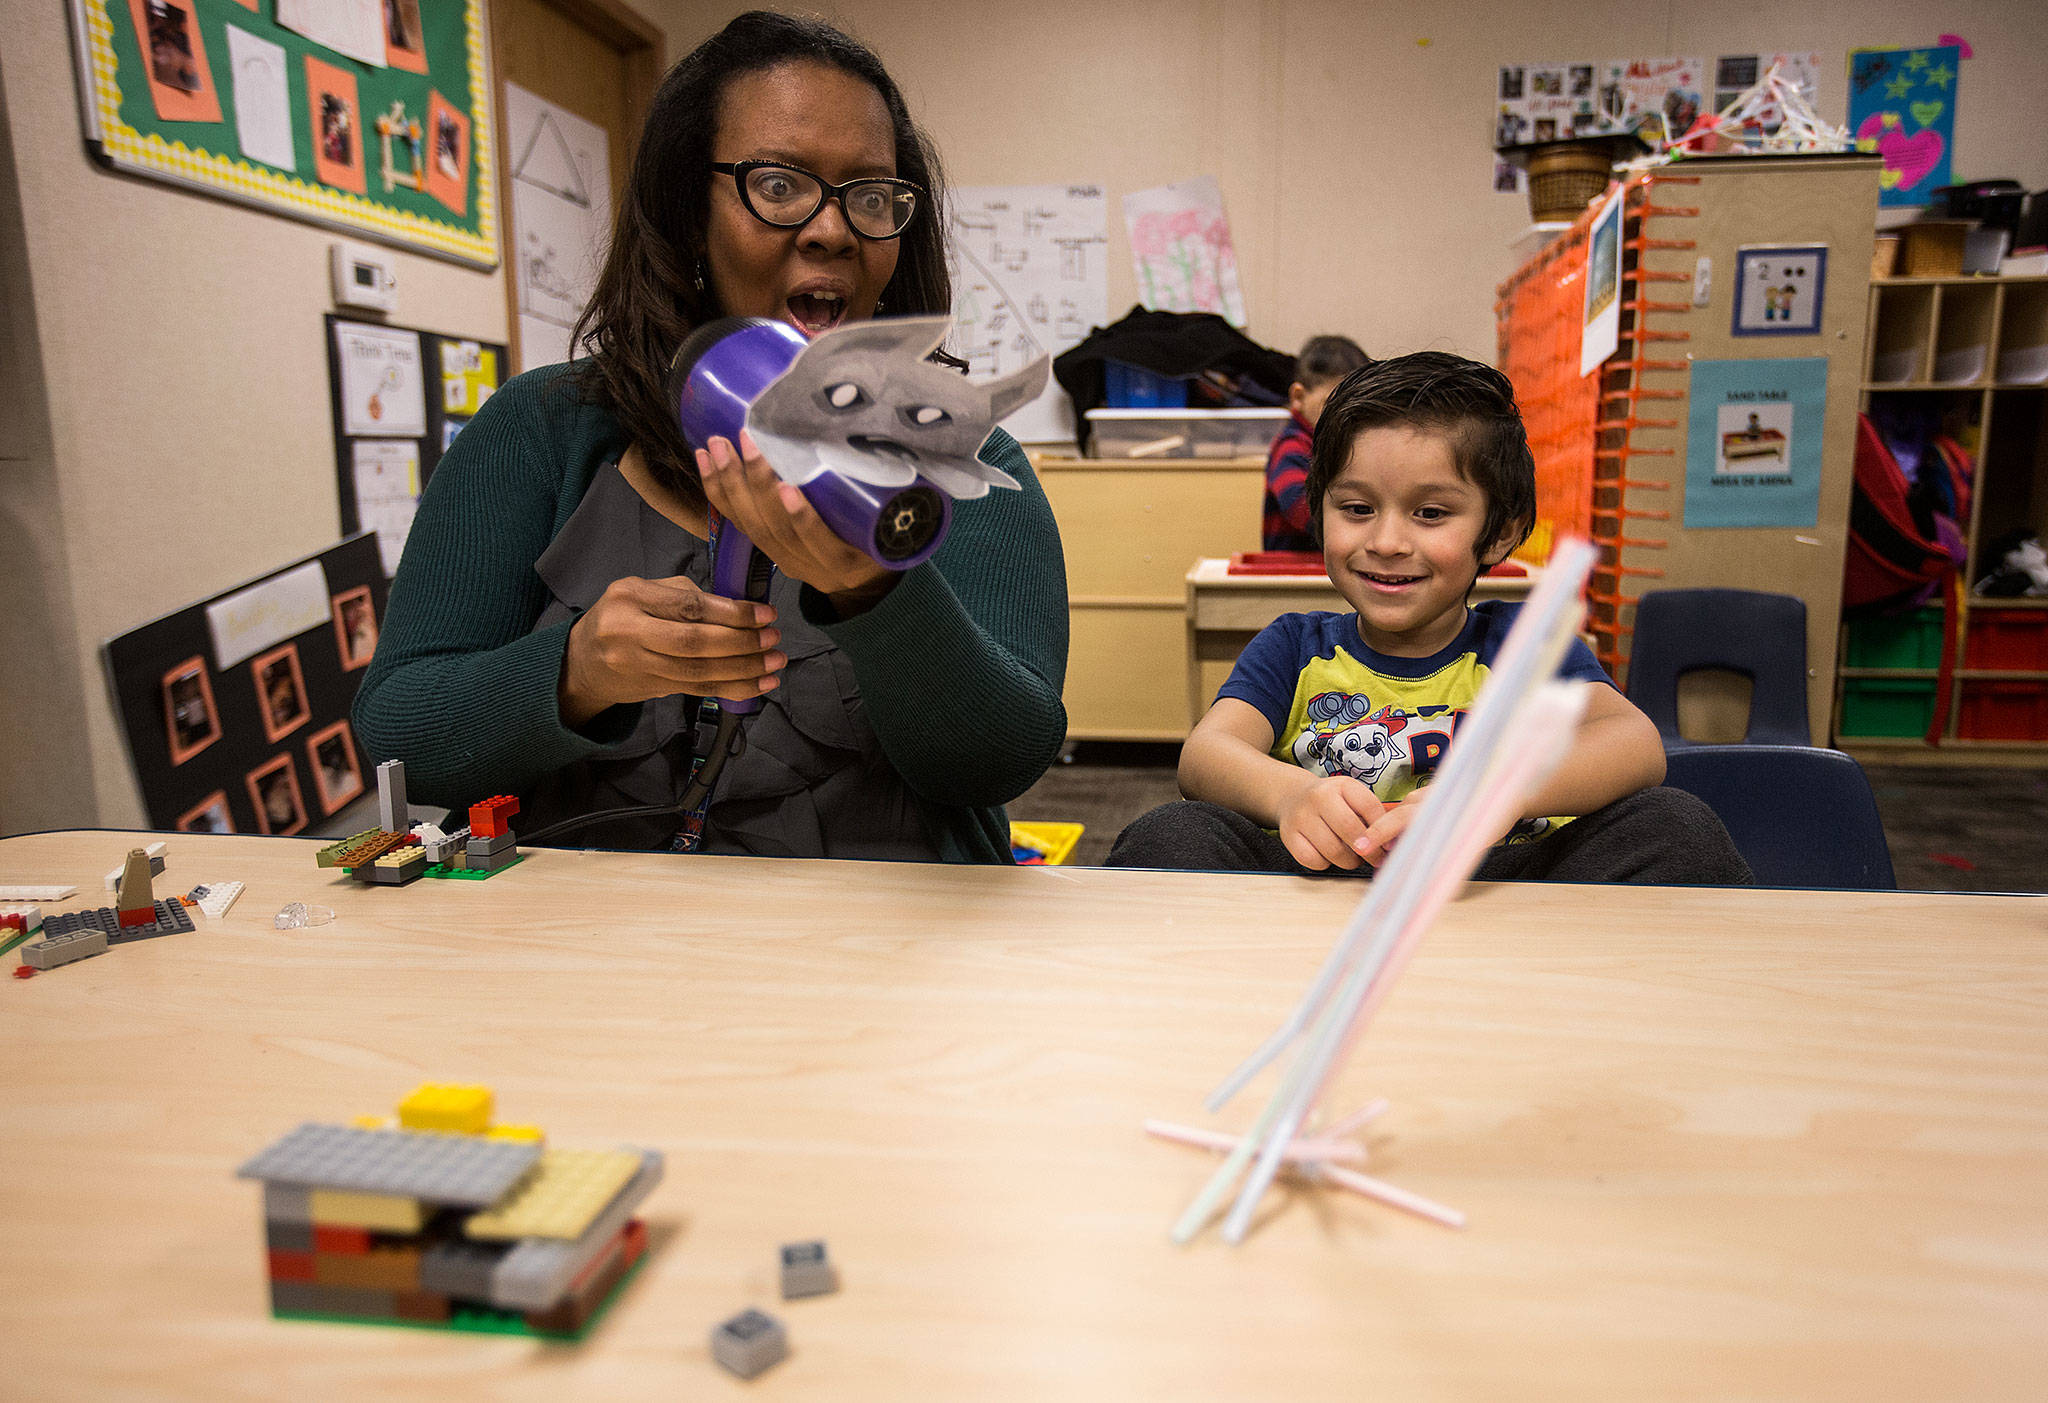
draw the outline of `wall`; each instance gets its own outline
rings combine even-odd
[[[100,643],[161,613],[332,543],[340,533],[321,315],[331,309],[326,258],[335,233],[97,168],[83,145],[64,0],[10,6],[0,77],[13,178],[0,180],[0,275],[0,406],[11,418],[1,446],[0,494],[0,833],[87,823],[139,825],[142,814],[100,673]],[[503,341],[507,316],[502,277],[398,250],[399,324]]]

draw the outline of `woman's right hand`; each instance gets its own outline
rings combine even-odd
[[[678,693],[729,700],[753,699],[776,687],[787,656],[773,647],[780,639],[772,606],[710,595],[683,576],[656,580],[628,576],[613,582],[571,628],[558,693],[562,721],[578,728],[609,707]]]

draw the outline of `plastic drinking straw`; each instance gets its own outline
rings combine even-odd
[[[1341,1161],[1364,1162],[1368,1156],[1363,1146],[1326,1136],[1296,1140],[1283,1151],[1283,1159],[1295,1161]],[[1157,1137],[1206,1149],[1227,1150],[1234,1149],[1243,1136],[1181,1125],[1156,1119],[1147,1119],[1143,1125],[1144,1131]]]
[[[1468,1222],[1464,1213],[1389,1183],[1357,1172],[1326,1164],[1317,1168],[1314,1177],[1324,1179],[1394,1207],[1414,1213],[1452,1228],[1463,1229]]]

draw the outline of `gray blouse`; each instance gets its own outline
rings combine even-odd
[[[852,662],[800,613],[798,583],[776,573],[769,593],[787,662],[780,684],[742,725],[745,743],[720,774],[708,812],[702,850],[710,853],[936,861],[939,855],[911,793],[889,763],[864,716]],[[684,577],[709,590],[709,545],[659,513],[625,480],[614,461],[599,471],[575,512],[535,566],[552,597],[535,624],[536,631],[583,614],[616,579]],[[522,800],[520,827],[537,830],[559,819],[603,809],[678,802],[689,780],[695,700],[677,694],[640,703],[629,735],[602,754],[556,772]],[[680,817],[663,816],[602,822],[563,836],[570,844],[638,849],[668,847],[680,826]]]

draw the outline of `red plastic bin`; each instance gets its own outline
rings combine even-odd
[[[1969,615],[1964,664],[1965,668],[2016,671],[2048,671],[2048,609],[1972,609]]]
[[[1972,680],[1963,683],[1958,737],[1971,740],[2027,741],[2048,740],[2048,682]]]

